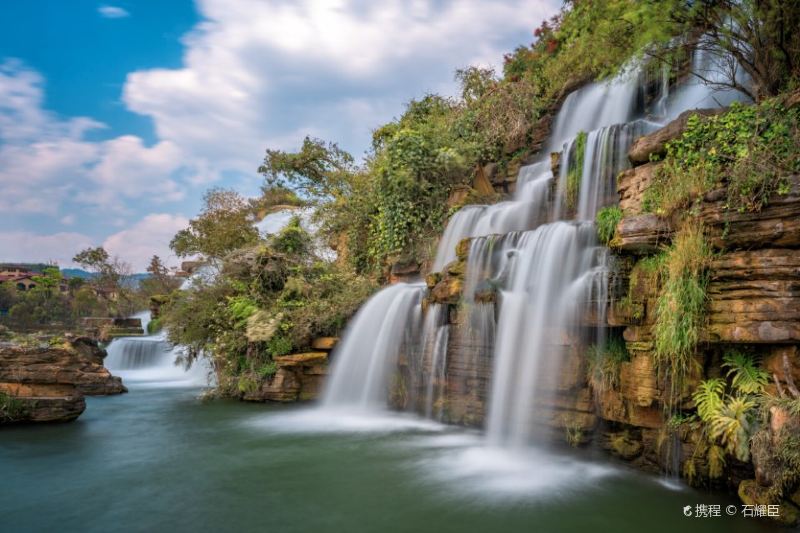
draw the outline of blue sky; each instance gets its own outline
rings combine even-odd
[[[203,191],[212,186],[232,187],[246,194],[256,194],[262,178],[255,172],[266,148],[294,149],[306,134],[336,141],[359,157],[367,149],[371,129],[400,114],[406,101],[429,92],[454,94],[453,72],[466,64],[500,65],[502,54],[531,39],[531,30],[558,8],[555,0],[362,1],[316,0],[130,0],[106,2],[87,0],[27,0],[0,3],[0,213],[0,261],[57,261],[66,267],[72,254],[85,246],[101,244],[140,270],[154,252],[174,263],[166,243],[199,209]]]

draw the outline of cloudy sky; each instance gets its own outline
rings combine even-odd
[[[466,64],[500,65],[502,54],[532,40],[531,31],[558,8],[558,0],[355,1],[319,0],[121,0],[104,3],[93,0],[27,0],[0,4],[0,261],[56,261],[67,267],[73,254],[85,246],[101,244],[141,270],[154,252],[174,263],[166,243],[198,210],[203,192],[211,186],[232,187],[246,194],[255,194],[262,178],[255,172],[267,148],[296,149],[306,134],[336,141],[357,156],[364,155],[373,128],[399,115],[406,101],[429,92],[455,94],[453,72]]]

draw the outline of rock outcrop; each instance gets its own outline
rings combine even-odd
[[[246,392],[242,397],[245,401],[276,402],[290,402],[314,400],[320,396],[325,377],[328,373],[328,352],[310,352],[308,353],[294,354],[275,358],[276,369],[274,374],[266,378],[255,390]]]
[[[78,417],[85,409],[84,395],[107,395],[127,392],[120,378],[113,375],[102,365],[106,352],[97,345],[96,341],[85,337],[70,337],[58,344],[46,344],[36,343],[24,345],[8,342],[0,342],[0,412],[0,422],[33,422],[70,421]]]

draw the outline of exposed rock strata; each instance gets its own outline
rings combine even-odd
[[[7,422],[71,421],[78,417],[85,408],[84,395],[103,395],[118,394],[127,391],[119,377],[114,376],[102,365],[106,353],[93,340],[83,337],[71,337],[61,344],[26,346],[10,343],[0,343],[0,392],[5,395],[11,415],[0,418]]]

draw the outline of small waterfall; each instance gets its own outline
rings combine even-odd
[[[122,337],[114,339],[107,348],[107,356],[103,364],[113,373],[121,376],[126,383],[138,382],[187,386],[200,386],[207,385],[211,376],[210,364],[204,359],[195,361],[189,369],[175,363],[181,354],[180,349],[168,342],[164,331],[155,335],[139,337]],[[150,320],[149,312],[134,315],[141,318],[144,328]]]
[[[162,365],[172,352],[172,346],[159,336],[142,338],[124,337],[114,340],[109,347],[106,362],[107,367],[117,370],[135,370]]]
[[[382,289],[364,304],[349,324],[340,342],[332,355],[333,362],[330,377],[322,399],[325,407],[349,407],[364,411],[385,408],[390,385],[389,379],[398,362],[398,358],[402,350],[412,348],[417,327],[421,319],[421,301],[426,286],[421,283],[408,284],[400,283]]]
[[[427,418],[441,419],[442,413],[441,399],[446,388],[446,360],[449,335],[448,312],[447,306],[439,304],[431,304],[427,311],[423,328],[421,347],[423,351],[420,355],[423,361],[428,354],[429,364],[427,370],[427,377],[425,389],[424,413]]]
[[[449,222],[438,246],[435,260],[432,269],[435,273],[443,270],[446,265],[456,259],[455,248],[460,241],[470,235],[473,228],[488,206],[481,205],[466,206],[455,213]]]

